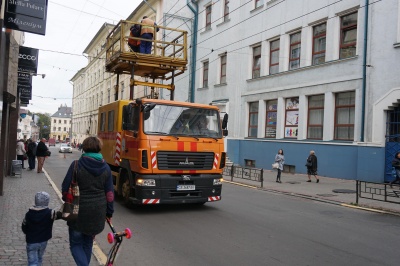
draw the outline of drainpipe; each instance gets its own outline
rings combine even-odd
[[[367,63],[367,54],[368,34],[368,20],[369,4],[369,0],[365,0],[365,10],[364,31],[364,41],[363,62],[363,66],[362,87],[362,103],[361,112],[362,110],[361,117],[361,132],[360,141],[364,143],[364,138],[365,132],[364,134],[365,126],[365,105],[366,95]]]
[[[191,4],[193,4],[195,8],[192,7],[189,0],[187,0],[187,5],[193,13],[194,15],[193,31],[192,34],[191,43],[192,51],[191,56],[190,77],[190,88],[189,92],[190,98],[190,102],[194,103],[195,99],[194,95],[195,87],[195,70],[197,54],[197,40],[198,20],[198,3],[193,0],[191,0]]]

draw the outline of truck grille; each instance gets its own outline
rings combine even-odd
[[[158,169],[163,170],[208,170],[212,169],[213,165],[214,157],[214,153],[210,152],[172,152],[158,151],[157,156]]]

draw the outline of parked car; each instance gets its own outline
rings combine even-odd
[[[72,153],[72,147],[70,145],[66,144],[60,144],[59,153],[64,153],[69,152],[67,153]]]

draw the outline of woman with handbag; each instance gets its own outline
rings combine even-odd
[[[276,181],[277,183],[281,183],[281,171],[283,170],[283,166],[285,162],[283,150],[281,148],[276,155],[275,158],[275,163],[278,163],[278,168],[276,168],[278,172],[277,174]]]
[[[79,210],[76,219],[66,221],[69,228],[69,237],[71,253],[77,265],[82,266],[86,266],[90,264],[94,237],[103,231],[105,225],[106,217],[111,218],[114,211],[113,206],[114,197],[113,182],[110,168],[103,158],[101,152],[101,141],[96,137],[87,137],[82,144],[83,154],[77,162],[72,162],[62,184],[63,201],[72,202],[70,197],[74,197],[70,192],[71,185],[75,190],[79,188]],[[71,184],[74,179],[75,183]]]
[[[22,164],[22,169],[25,169],[24,164],[24,156],[26,156],[26,151],[23,139],[20,139],[17,143],[16,150],[17,160],[21,160]]]
[[[310,154],[307,159],[306,165],[307,169],[308,178],[307,182],[311,182],[311,175],[313,175],[316,179],[316,183],[319,183],[319,179],[317,176],[317,158],[315,154],[315,151],[311,150],[310,153]]]

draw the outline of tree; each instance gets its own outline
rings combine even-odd
[[[34,114],[39,116],[38,125],[40,129],[39,134],[41,138],[45,138],[48,139],[50,134],[50,130],[51,122],[50,114],[46,113],[45,114],[39,113]]]

